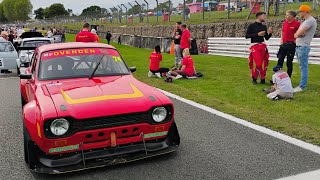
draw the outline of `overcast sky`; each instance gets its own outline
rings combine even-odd
[[[101,7],[107,8],[109,11],[109,8],[119,5],[122,3],[124,3],[129,9],[129,5],[127,3],[131,1],[133,6],[134,4],[134,0],[49,0],[30,0],[33,5],[33,8],[34,10],[39,8],[40,7],[47,7],[54,3],[60,3],[64,4],[65,8],[68,9],[72,9],[75,14],[79,13],[80,14],[84,8],[88,7],[92,5],[97,5]],[[150,7],[155,6],[155,0],[146,0],[150,3]],[[136,0],[141,4],[145,1],[141,0]],[[164,0],[159,0],[159,3],[162,2],[166,1]],[[173,0],[173,2],[176,1],[183,1],[181,0]]]

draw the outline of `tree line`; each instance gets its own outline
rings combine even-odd
[[[32,14],[32,9],[33,7],[30,1],[31,0],[3,0],[0,4],[0,22],[7,22],[7,21],[11,22],[16,21],[25,21],[29,19]]]

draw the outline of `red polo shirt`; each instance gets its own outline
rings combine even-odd
[[[186,66],[184,70],[184,71],[186,74],[186,75],[190,77],[194,75],[195,71],[194,70],[194,64],[191,56],[185,56],[182,61],[182,65],[185,65]]]
[[[299,27],[301,23],[299,21],[295,20],[294,19],[291,23],[287,20],[285,20],[284,24],[283,22],[282,31],[282,39],[283,43],[288,42],[295,42],[296,38],[295,40],[294,35],[299,28]]]
[[[150,70],[154,71],[158,71],[160,68],[160,61],[162,61],[162,54],[154,52],[152,52],[150,56]]]
[[[78,33],[76,37],[76,42],[96,42],[97,40],[96,36],[92,33],[88,31],[82,31]]]
[[[182,33],[180,44],[180,48],[182,49],[189,48],[190,50],[190,44],[189,39],[191,38],[191,34],[189,30],[187,29],[185,29]]]

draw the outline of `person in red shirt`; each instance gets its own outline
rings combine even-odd
[[[193,60],[191,56],[188,48],[187,48],[183,50],[183,55],[182,66],[180,70],[178,69],[176,69],[170,73],[173,77],[174,75],[176,80],[177,79],[184,77],[190,77],[195,76],[196,72]]]
[[[295,43],[296,39],[294,38],[294,34],[296,33],[299,28],[301,23],[295,19],[296,15],[296,12],[292,11],[287,11],[286,14],[286,19],[283,24],[282,29],[281,44],[277,55],[278,57],[278,65],[282,67],[283,67],[284,60],[287,56],[287,74],[291,77],[293,69],[293,61],[295,53],[296,44]]]
[[[97,40],[96,36],[92,33],[90,32],[89,27],[90,25],[87,23],[86,22],[83,26],[83,29],[77,34],[76,38],[76,42],[97,42]]]
[[[161,48],[158,44],[156,47],[155,45],[155,51],[151,53],[150,58],[150,65],[148,75],[149,78],[153,76],[154,75],[159,78],[161,78],[161,75],[164,73],[166,73],[170,70],[167,68],[160,68],[160,63],[162,60]]]
[[[186,24],[182,24],[181,27],[182,32],[180,44],[181,54],[183,51],[183,50],[187,48],[190,49],[190,44],[191,34],[189,30],[187,28]]]

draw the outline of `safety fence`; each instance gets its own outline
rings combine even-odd
[[[209,54],[212,55],[218,55],[225,56],[238,57],[247,58],[250,52],[249,48],[250,46],[250,41],[249,39],[239,38],[208,38],[208,44]],[[309,63],[316,64],[320,64],[320,38],[314,38],[311,44],[311,50],[309,56]],[[280,38],[272,38],[268,40],[270,41],[266,41],[271,60],[277,60],[277,54],[279,49],[280,43]],[[296,62],[296,58],[295,56],[295,60]]]

